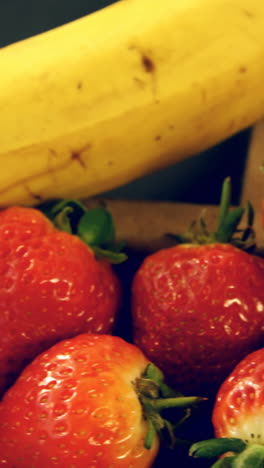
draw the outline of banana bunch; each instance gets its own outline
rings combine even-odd
[[[122,0],[109,7],[63,26],[4,48],[0,50],[0,167],[0,205],[18,204],[33,205],[51,198],[91,196],[121,185],[150,172],[174,163],[209,147],[252,124],[264,114],[264,0]]]

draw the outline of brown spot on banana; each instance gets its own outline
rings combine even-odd
[[[79,150],[69,151],[70,156],[66,161],[65,159],[62,163],[55,166],[48,165],[50,166],[46,169],[20,179],[0,189],[0,196],[15,188],[20,186],[24,188],[25,192],[29,194],[31,199],[34,204],[42,202],[45,198],[44,198],[38,193],[34,191],[30,188],[31,183],[35,182],[36,180],[40,178],[48,175],[52,176],[56,176],[56,172],[57,173],[66,169],[72,164],[77,161],[83,169],[87,167],[82,157],[81,159],[81,154],[89,149],[92,145],[89,143]],[[48,149],[50,155],[54,157],[58,155],[56,151],[52,148]]]
[[[249,18],[254,18],[255,16],[252,12],[244,8],[243,7],[242,11],[246,17],[247,16]]]
[[[81,149],[77,150],[73,150],[71,153],[70,160],[73,161],[77,161],[80,165],[81,167],[85,169],[87,167],[86,164],[86,163],[82,156],[83,153],[91,148],[91,144],[89,143],[88,143]]]
[[[243,66],[242,65],[239,69],[239,73],[241,73],[242,74],[247,72],[247,67]]]
[[[40,203],[41,202],[43,201],[43,197],[39,194],[34,192],[26,185],[24,185],[24,189],[29,193],[30,197]]]
[[[141,79],[137,77],[133,77],[133,80],[138,87],[143,88],[145,87],[146,83]]]
[[[86,164],[82,158],[81,155],[81,153],[77,151],[73,151],[71,154],[71,160],[76,161],[84,168],[86,168]]]
[[[142,56],[142,64],[144,68],[147,73],[154,73],[155,71],[155,64],[153,60],[148,56],[144,54]]]
[[[152,51],[148,49],[146,50],[140,46],[133,44],[128,45],[128,50],[137,53],[139,56],[141,71],[142,75],[142,68],[145,75],[149,75],[150,81],[144,79],[146,78],[134,77],[133,79],[138,85],[142,87],[146,85],[147,86],[151,83],[153,98],[154,102],[159,103],[159,101],[157,98],[157,67],[155,62],[152,56]]]

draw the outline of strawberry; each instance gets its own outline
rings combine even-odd
[[[249,208],[249,224],[243,232],[238,231],[237,226],[244,212],[241,208],[229,211],[228,206],[230,198],[230,180],[226,178],[223,188],[218,231],[212,234],[207,232],[204,222],[201,223],[203,230],[202,234],[198,233],[194,244],[190,244],[190,235],[187,244],[182,244],[167,248],[150,255],[145,259],[135,275],[132,286],[132,313],[134,326],[134,340],[150,360],[160,367],[173,386],[185,393],[194,392],[208,396],[214,392],[236,364],[249,352],[259,347],[263,343],[264,305],[264,260],[238,248],[245,242],[250,247],[253,240],[252,223],[252,210]]]
[[[160,432],[170,425],[167,421],[162,419],[161,413],[164,408],[174,407],[181,411],[199,401],[199,398],[179,396],[166,386],[161,373],[151,364],[137,347],[116,336],[87,334],[83,334],[71,339],[60,342],[39,356],[26,367],[16,382],[6,393],[0,404],[0,466],[7,468],[52,468],[82,468],[86,467],[95,468],[124,467],[143,468],[151,466],[158,452],[159,442],[156,431]]]
[[[264,417],[264,347],[245,357],[234,369],[229,376],[222,384],[219,389],[213,410],[212,418],[215,434],[220,439],[213,439],[206,441],[199,442],[193,445],[190,451],[191,456],[210,458],[211,455],[216,456],[229,452],[226,457],[219,460],[214,466],[224,467],[241,468],[256,468],[264,466],[264,427],[263,423]]]
[[[0,211],[0,322],[1,326],[0,345],[0,395],[29,361],[42,351],[59,340],[84,332],[93,332],[110,333],[113,328],[116,315],[120,302],[120,285],[117,277],[108,261],[101,259],[97,259],[93,251],[84,241],[90,241],[96,253],[106,253],[95,245],[96,230],[99,237],[103,235],[97,224],[93,223],[93,218],[101,218],[101,228],[105,228],[105,220],[110,214],[98,209],[87,211],[82,205],[73,202],[67,203],[62,202],[50,209],[56,228],[45,215],[35,208],[13,207]],[[70,233],[70,215],[76,214],[76,206],[78,213],[78,232],[81,238]],[[58,229],[61,225],[69,232],[64,232]],[[118,254],[113,253],[114,260],[118,260]]]
[[[243,439],[247,443],[251,443],[258,442],[264,444],[264,431],[263,427],[264,409],[264,347],[245,357],[235,368],[219,389],[216,400],[213,413],[213,421],[216,437],[234,437]]]

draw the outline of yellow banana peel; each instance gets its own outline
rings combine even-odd
[[[4,48],[0,50],[0,181],[0,205],[20,204],[33,205],[51,198],[92,196],[121,185],[150,172],[177,162],[214,144],[249,126],[264,115],[264,0],[122,0],[113,5],[63,26]]]

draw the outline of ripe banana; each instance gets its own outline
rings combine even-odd
[[[264,114],[264,0],[121,0],[114,5],[63,26],[4,48],[0,50],[0,125],[1,129],[0,150],[0,205],[19,204],[33,205],[50,198],[71,197],[86,197],[103,192],[201,151],[252,124]]]

